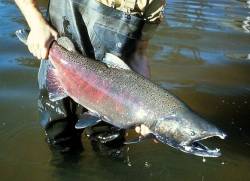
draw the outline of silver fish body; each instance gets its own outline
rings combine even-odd
[[[227,136],[223,132],[194,113],[180,100],[159,86],[127,68],[123,68],[114,62],[109,66],[101,62],[93,60],[75,53],[69,52],[54,41],[49,53],[50,60],[54,68],[53,73],[60,85],[60,90],[62,90],[76,102],[87,108],[105,121],[117,127],[126,129],[134,126],[143,124],[147,126],[156,139],[175,148],[184,152],[200,156],[209,157],[215,157],[220,156],[219,149],[211,150],[197,141],[216,136],[223,139]]]

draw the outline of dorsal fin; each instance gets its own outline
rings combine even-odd
[[[113,68],[122,69],[131,70],[131,68],[121,59],[115,55],[110,53],[106,53],[105,56],[102,61],[104,63],[109,67]]]

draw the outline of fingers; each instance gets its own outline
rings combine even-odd
[[[142,134],[144,136],[152,132],[149,130],[149,128],[142,124],[141,126],[136,126],[135,130],[138,134]]]
[[[146,135],[152,132],[149,130],[149,128],[142,124],[141,127],[141,134],[145,136]]]
[[[155,139],[153,139],[154,143],[160,143]]]
[[[54,39],[55,40],[59,39],[58,38],[58,33],[54,30],[52,28],[51,32]]]
[[[45,47],[42,47],[40,50],[40,59],[47,59],[48,57],[48,55],[49,49]]]
[[[47,58],[48,54],[48,48],[44,46],[42,47],[38,44],[32,43],[28,43],[28,48],[29,50],[33,55],[34,56],[39,59],[43,59]]]
[[[29,50],[33,55],[34,56],[38,58],[40,58],[39,45],[37,44],[33,41],[32,40],[32,39],[29,35],[27,42],[28,48]]]
[[[140,126],[136,126],[135,131],[139,134],[140,134],[141,130]]]
[[[152,133],[148,127],[142,124],[143,125],[137,126],[135,127],[135,131],[139,134],[143,135],[144,136],[149,135],[147,134]],[[156,143],[160,143],[155,139],[152,140]]]
[[[55,37],[51,36],[45,43],[43,46],[43,48],[47,48],[48,50],[50,48],[52,43],[53,43],[54,40],[56,40]]]

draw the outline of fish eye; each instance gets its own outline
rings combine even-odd
[[[195,136],[195,132],[193,131],[192,130],[190,135],[192,136]]]

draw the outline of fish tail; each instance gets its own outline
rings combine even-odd
[[[27,44],[28,32],[29,34],[28,30],[20,29],[22,30],[17,30],[15,33],[19,40],[25,44],[26,46]]]

